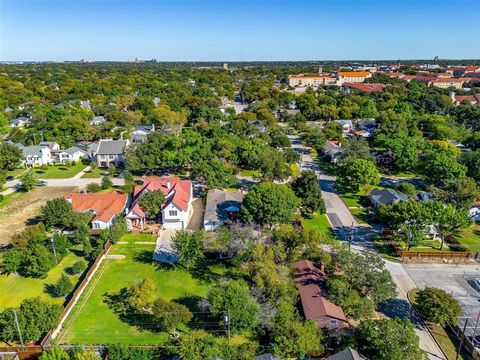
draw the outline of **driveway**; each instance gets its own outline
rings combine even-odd
[[[172,240],[176,233],[176,230],[170,229],[161,229],[158,237],[156,241],[156,247],[153,256],[154,260],[161,262],[168,263],[174,263],[178,261],[178,254],[173,248],[172,244]]]
[[[202,198],[195,198],[192,203],[193,213],[188,224],[187,229],[192,230],[198,230],[202,228],[203,228],[204,207]]]

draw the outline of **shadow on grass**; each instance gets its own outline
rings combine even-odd
[[[217,331],[223,329],[220,319],[215,318],[208,309],[201,306],[200,303],[208,303],[205,299],[199,296],[192,295],[173,300],[173,302],[186,306],[193,314],[192,320],[188,324],[189,329],[202,329],[208,331]]]
[[[388,317],[393,318],[398,317],[404,319],[409,319],[413,322],[416,327],[420,329],[424,329],[424,325],[419,318],[412,305],[406,300],[395,298],[396,299],[391,299],[383,303],[379,306],[378,310]]]
[[[133,257],[135,262],[139,262],[144,264],[148,264],[156,268],[157,271],[169,271],[177,269],[178,265],[174,264],[160,262],[155,260],[153,257],[153,252],[150,250],[143,249],[145,250],[137,251],[135,252]]]

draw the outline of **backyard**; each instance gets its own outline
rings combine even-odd
[[[167,340],[168,334],[164,332],[159,332],[156,324],[150,323],[130,324],[120,318],[112,306],[108,304],[109,300],[123,288],[147,278],[154,280],[158,287],[160,297],[166,300],[174,300],[188,306],[193,310],[198,299],[206,296],[209,286],[224,273],[225,269],[220,266],[206,266],[190,271],[177,267],[165,266],[152,260],[152,253],[155,248],[155,237],[146,234],[134,235],[130,234],[123,237],[121,241],[112,247],[109,252],[109,258],[102,264],[94,278],[87,288],[68,319],[60,336],[60,342],[66,344],[128,344],[157,345]],[[194,324],[198,325],[201,320],[194,316]]]
[[[317,214],[310,218],[305,218],[303,223],[305,229],[310,230],[316,231],[320,233],[324,236],[327,241],[334,241],[335,237],[329,221],[326,214]]]
[[[471,252],[480,252],[480,225],[474,222],[468,227],[463,229],[459,232],[455,238],[460,244],[464,248]]]
[[[49,272],[47,278],[43,279],[29,278],[19,276],[12,274],[8,275],[0,274],[0,288],[3,294],[8,294],[8,296],[0,296],[0,311],[9,307],[16,307],[25,299],[37,296],[49,301],[62,304],[64,300],[63,298],[52,298],[45,290],[46,285],[54,283],[59,279],[63,271],[71,266],[81,258],[73,252],[70,252],[60,263]],[[69,275],[70,280],[75,284],[78,280],[78,275]]]
[[[48,169],[43,169],[39,167],[33,169],[33,173],[39,178],[44,179],[60,179],[69,178],[73,177],[81,171],[88,165],[87,162],[79,162],[74,165],[65,165],[61,164],[57,165],[52,165],[48,166]]]

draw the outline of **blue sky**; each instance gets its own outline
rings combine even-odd
[[[208,61],[269,60],[354,59],[430,59],[437,55],[443,58],[480,58],[480,33],[479,28],[480,0],[406,0],[402,1],[384,0],[324,0],[230,1],[226,0],[208,1],[166,1],[120,0],[48,1],[0,0],[0,60],[123,60],[156,58],[165,61],[185,61],[204,60]]]

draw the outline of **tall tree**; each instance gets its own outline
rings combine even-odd
[[[355,193],[359,191],[362,186],[369,185],[377,185],[380,180],[378,169],[372,161],[361,159],[356,159],[347,162],[339,167],[337,177],[337,185],[340,192],[351,192]]]
[[[462,314],[462,310],[457,300],[450,294],[441,289],[428,287],[419,291],[416,296],[416,300],[417,308],[426,320],[445,326],[448,324],[456,324],[459,318]]]
[[[322,197],[322,195],[317,176],[315,172],[311,170],[307,170],[302,172],[301,176],[295,180],[292,184],[293,191],[294,191],[296,196],[300,199],[303,212],[311,217],[315,212],[324,213],[325,211],[325,206]]]
[[[139,201],[141,207],[145,211],[149,218],[153,219],[157,217],[161,213],[162,207],[165,202],[165,196],[161,190],[155,190],[153,191],[149,191],[142,195]]]
[[[0,169],[5,170],[13,170],[20,166],[22,157],[22,150],[16,146],[12,144],[8,143],[0,143]]]
[[[203,243],[204,233],[200,231],[189,232],[188,230],[178,231],[173,240],[173,247],[178,253],[179,259],[179,263],[187,268],[191,268],[204,258],[203,247]]]

